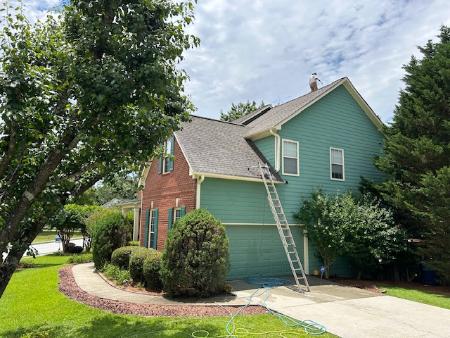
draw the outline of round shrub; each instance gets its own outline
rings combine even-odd
[[[136,283],[144,283],[144,275],[143,270],[144,260],[148,257],[154,255],[156,250],[143,247],[136,247],[132,252],[130,258],[129,265],[129,269],[132,280]]]
[[[145,258],[143,265],[143,273],[145,285],[148,288],[152,290],[162,290],[162,283],[160,275],[161,262],[162,254],[156,250],[154,253]]]
[[[106,263],[110,261],[112,252],[116,249],[126,244],[131,236],[131,226],[122,215],[120,211],[115,209],[102,209],[93,213],[87,220],[88,226],[91,230],[92,234],[92,246],[93,258],[96,269],[100,270],[104,265]]]
[[[129,268],[129,264],[131,253],[139,247],[135,246],[124,246],[126,247],[121,247],[114,250],[111,256],[111,263],[117,266],[122,269],[127,269]]]
[[[228,268],[228,242],[224,226],[206,210],[198,209],[189,213],[176,222],[175,226],[169,234],[161,264],[161,274],[164,290],[173,296],[189,295],[196,296],[208,296],[223,292],[225,287],[225,279]]]

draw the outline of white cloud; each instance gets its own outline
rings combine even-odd
[[[408,62],[411,55],[418,54],[416,47],[435,37],[441,24],[450,24],[447,1],[441,0],[423,2],[417,1],[375,1],[358,4],[353,1],[299,1],[209,0],[198,3],[196,21],[191,30],[201,38],[201,47],[186,53],[186,58],[183,65],[192,79],[185,88],[198,108],[198,114],[217,118],[220,110],[227,110],[232,102],[255,100],[276,104],[308,92],[307,78],[312,71],[318,72],[323,82],[327,83],[343,76],[348,76],[378,114],[386,121],[390,119],[402,84],[401,79],[403,75],[402,65]]]
[[[187,70],[191,80],[185,87],[198,109],[197,114],[217,118],[221,110],[227,110],[233,102],[252,100],[275,104],[283,102],[309,91],[307,80],[311,72],[316,71],[325,84],[343,76],[348,76],[375,111],[386,121],[390,120],[402,84],[401,79],[403,75],[402,65],[408,62],[412,54],[418,55],[417,46],[437,36],[441,24],[450,25],[450,19],[447,0],[414,1],[390,1],[386,0],[357,2],[351,0],[309,1],[275,0],[202,0],[197,5],[195,22],[189,30],[201,38],[201,47],[187,52],[185,60],[181,66]],[[32,20],[44,16],[48,10],[58,5],[61,0],[24,0],[27,7],[26,13]]]

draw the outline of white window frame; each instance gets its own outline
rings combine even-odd
[[[345,156],[344,149],[342,148],[330,147],[329,154],[330,162],[329,167],[330,165],[330,180],[339,181],[345,181]],[[333,166],[332,159],[332,150],[334,150],[341,151],[342,155],[342,174],[343,178],[342,179],[338,178],[333,178],[332,175],[332,164]],[[336,162],[335,164],[337,164]]]
[[[148,248],[151,248],[152,242],[151,243],[152,234],[156,233],[151,229],[155,227],[153,226],[152,228],[152,219],[154,223],[157,220],[154,217],[154,208],[151,209],[150,210],[149,221],[149,225],[148,242]]]
[[[292,176],[299,176],[300,174],[299,152],[299,142],[294,140],[286,139],[282,139],[282,149],[281,153],[282,169],[282,173],[283,175]],[[290,157],[284,156],[285,141],[287,143],[294,143],[296,146],[297,150],[297,154],[296,158],[297,162],[297,173],[295,174],[289,173],[285,173],[284,163],[284,159],[285,157],[288,158],[293,159],[293,157]]]
[[[175,207],[177,208],[173,208],[173,218],[172,223],[175,224],[175,222],[179,219],[183,217],[181,215],[178,219],[176,216],[177,211],[179,211],[181,214],[182,207]]]

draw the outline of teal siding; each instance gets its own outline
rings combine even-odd
[[[265,157],[269,163],[270,165],[275,166],[275,137],[273,136],[270,136],[257,140],[254,142],[257,147]]]
[[[290,268],[280,239],[275,225],[228,225],[226,228],[229,240],[230,260],[230,272],[227,278],[242,278],[254,276],[281,276],[290,274]],[[299,226],[290,228],[295,239],[300,257],[303,263],[303,238],[301,234],[301,230]]]
[[[361,176],[378,181],[382,180],[382,174],[377,171],[373,164],[374,157],[379,154],[382,148],[383,136],[344,87],[340,86],[323,98],[283,125],[279,133],[281,138],[299,141],[300,176],[282,176],[289,183],[277,185],[278,190],[289,224],[297,224],[294,216],[303,201],[311,196],[311,192],[320,189],[328,193],[335,193],[358,190]],[[264,187],[262,183],[206,178],[201,187],[201,206],[209,210],[224,223],[238,223],[273,224],[274,222],[266,198]],[[232,260],[230,276],[237,275],[244,270],[241,266],[258,255],[251,253],[247,257],[244,250],[245,243],[253,245],[251,252],[264,252],[265,240],[259,242],[250,242],[251,237],[246,233],[254,231],[257,236],[268,236],[273,239],[273,245],[279,244],[279,249],[283,250],[277,233],[262,233],[259,228],[252,230],[251,226],[242,225],[242,231],[229,228],[230,244]],[[330,147],[340,148],[344,149],[345,173],[345,181],[335,181],[330,179]],[[275,161],[274,136],[255,141],[255,144],[273,166]],[[309,259],[310,274],[320,268],[320,261],[315,252],[313,243],[310,242]],[[341,258],[336,262],[333,272],[343,275],[349,275],[351,271],[345,259]],[[262,267],[251,272],[266,272]]]

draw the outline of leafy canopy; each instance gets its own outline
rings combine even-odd
[[[248,114],[252,112],[265,106],[265,104],[262,100],[260,104],[258,104],[254,101],[251,102],[249,101],[245,102],[243,102],[235,104],[236,103],[232,103],[231,108],[226,112],[225,113],[221,112],[220,120],[225,121],[231,122]]]
[[[410,236],[423,240],[419,252],[426,258],[427,262],[441,274],[442,279],[450,283],[450,207],[450,127],[450,28],[445,26],[441,28],[438,42],[429,41],[425,46],[419,48],[421,58],[412,57],[409,63],[404,66],[406,74],[404,78],[405,87],[400,93],[400,99],[395,111],[392,125],[386,129],[386,138],[383,155],[377,162],[377,167],[388,175],[388,180],[377,187],[387,202],[396,208],[402,217],[402,223],[408,230]]]
[[[0,253],[9,252],[7,258],[0,265],[0,296],[6,286],[24,251],[47,221],[67,202],[78,196],[96,182],[133,167],[138,167],[150,158],[155,148],[185,121],[193,107],[183,92],[186,75],[177,65],[183,57],[183,51],[198,44],[198,39],[186,33],[185,28],[193,20],[193,5],[191,1],[175,2],[167,0],[128,0],[106,1],[73,0],[57,15],[31,25],[21,13],[6,12],[5,25],[0,33],[0,191]]]

